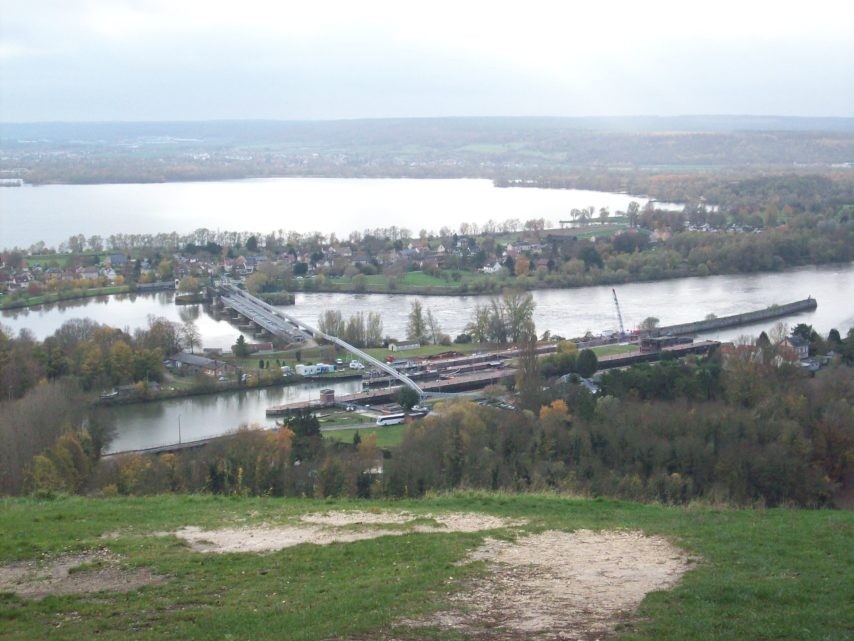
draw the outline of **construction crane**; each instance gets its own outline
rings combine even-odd
[[[617,316],[619,323],[619,328],[621,337],[626,335],[625,334],[624,326],[619,304],[615,289],[612,288],[612,292],[615,306],[616,308]]]

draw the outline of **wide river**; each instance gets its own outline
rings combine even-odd
[[[616,288],[626,328],[633,328],[648,316],[658,317],[663,325],[702,319],[711,312],[720,317],[813,296],[819,301],[817,310],[782,319],[791,326],[804,321],[825,335],[832,327],[844,334],[854,325],[854,263],[845,265],[802,268],[778,273],[718,276],[622,285]],[[303,400],[317,394],[317,384],[224,394],[218,397],[198,397],[117,408],[114,412],[119,435],[111,447],[115,451],[147,447],[177,442],[179,421],[184,441],[223,433],[244,423],[270,424],[263,412],[268,406],[292,400]],[[39,339],[51,334],[66,320],[83,317],[127,329],[145,326],[149,315],[162,316],[177,322],[194,316],[205,346],[228,348],[240,333],[224,321],[213,320],[200,306],[175,307],[172,293],[161,292],[156,294],[115,296],[66,303],[37,309],[4,312],[0,321],[14,330],[29,328]],[[489,296],[411,296],[332,294],[298,294],[295,305],[282,309],[313,325],[325,309],[340,309],[345,316],[360,311],[378,311],[382,316],[386,335],[404,338],[410,302],[417,298],[436,315],[444,331],[453,336],[463,331],[476,304],[488,302]],[[617,328],[611,287],[600,286],[563,290],[540,290],[532,292],[536,303],[534,318],[539,333],[547,330],[567,337]],[[705,337],[726,340],[771,329],[773,321],[709,333]],[[346,382],[335,386],[340,394],[358,388],[358,383]]]
[[[495,188],[489,179],[382,179],[274,178],[225,181],[139,184],[55,185],[0,188],[0,248],[28,247],[40,240],[53,247],[75,234],[109,236],[113,234],[188,233],[200,228],[268,233],[274,230],[333,233],[345,236],[351,231],[396,226],[417,233],[422,229],[437,231],[444,226],[456,231],[462,222],[484,224],[490,219],[500,223],[508,219],[544,218],[555,222],[568,218],[572,208],[608,207],[611,212],[624,211],[633,199],[644,205],[646,198],[594,191],[523,188]],[[660,207],[675,208],[679,205],[663,203]]]

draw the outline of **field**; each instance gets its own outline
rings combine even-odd
[[[5,500],[0,505],[0,613],[0,639],[48,639],[197,639],[467,639],[469,634],[437,624],[435,615],[465,595],[478,595],[494,569],[484,561],[472,561],[468,555],[492,535],[494,548],[541,536],[568,536],[560,532],[613,531],[615,541],[635,530],[665,539],[682,550],[662,564],[684,558],[688,570],[675,588],[648,593],[633,618],[622,614],[615,624],[624,639],[685,641],[714,639],[843,640],[854,626],[851,591],[854,516],[849,512],[793,510],[733,510],[710,506],[668,507],[543,495],[458,494],[415,501],[386,502],[190,496],[96,499],[74,498]],[[322,525],[307,525],[301,514],[355,509],[375,520],[371,535],[360,538],[358,526],[339,527],[341,542],[324,545],[301,544],[276,551],[212,553],[224,533],[205,531],[231,527],[240,545],[253,545],[244,533],[300,523],[305,531],[320,531]],[[55,567],[59,559],[71,566],[68,583],[108,591],[50,595],[50,579],[37,577],[31,585],[47,587],[37,598],[15,594],[26,589],[7,578],[27,567]],[[442,530],[440,514],[467,514],[485,521],[499,517],[518,520],[497,529]],[[390,525],[379,516],[411,511],[409,525]],[[537,638],[490,629],[484,638]],[[421,628],[412,621],[435,622]]]
[[[623,344],[615,344],[611,345],[603,345],[592,348],[592,350],[598,357],[618,354],[631,353],[639,351],[639,346],[636,344],[631,345]]]
[[[324,439],[334,440],[341,442],[352,443],[354,435],[358,430],[359,436],[363,439],[372,434],[377,434],[377,445],[382,448],[393,447],[400,444],[404,433],[409,425],[391,425],[383,427],[375,428],[343,429],[323,432]]]

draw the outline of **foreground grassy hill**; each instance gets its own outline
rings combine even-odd
[[[459,639],[477,635],[433,625],[412,628],[407,623],[441,609],[490,570],[483,562],[460,563],[488,537],[511,540],[545,531],[626,530],[662,537],[685,552],[689,569],[674,589],[649,593],[634,617],[623,617],[617,628],[620,638],[665,640],[720,639],[845,639],[853,629],[854,517],[850,512],[787,510],[736,510],[706,506],[679,508],[542,495],[459,494],[416,501],[383,502],[175,496],[128,499],[9,499],[0,503],[0,590],[0,638],[5,639],[321,639],[354,638]],[[363,514],[413,513],[411,524],[397,535],[321,545],[304,544],[268,552],[202,553],[174,533],[192,525],[202,530],[196,543],[206,546],[205,531],[226,528],[250,539],[261,528],[293,524],[302,514],[357,509]],[[512,519],[512,527],[437,533],[433,518],[444,513],[474,513]],[[50,579],[42,577],[57,559],[71,559],[69,578],[93,581],[94,587],[128,591],[90,591],[77,594],[50,594]],[[49,587],[41,593],[19,595],[8,578],[26,566]],[[494,631],[478,638],[524,638]],[[372,529],[397,527],[377,522]]]

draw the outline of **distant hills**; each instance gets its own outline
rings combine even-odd
[[[805,118],[774,116],[693,116],[667,117],[557,118],[434,118],[303,121],[99,122],[85,123],[11,123],[0,126],[0,170],[33,183],[58,182],[105,182],[197,180],[298,175],[323,176],[495,177],[557,176],[584,170],[642,170],[667,171],[735,168],[852,167],[854,163],[854,118]]]

